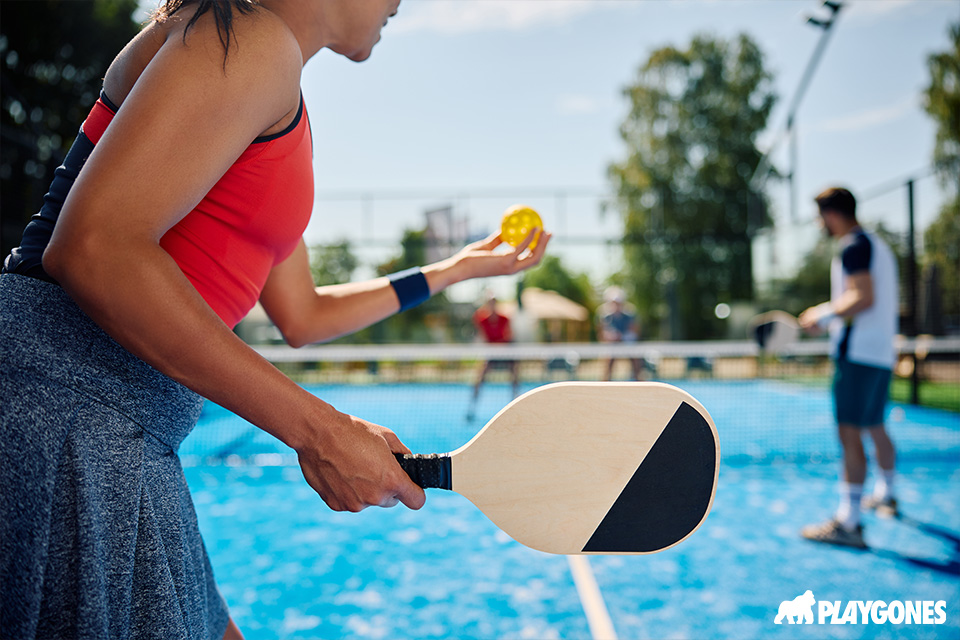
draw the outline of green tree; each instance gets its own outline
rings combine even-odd
[[[936,269],[939,278],[942,309],[949,322],[956,326],[960,319],[960,22],[950,26],[949,31],[952,46],[949,50],[931,55],[928,59],[930,83],[925,92],[925,108],[934,119],[937,125],[934,153],[934,163],[942,182],[949,189],[948,201],[944,204],[938,217],[927,229],[924,236],[924,260],[926,269]]]
[[[955,327],[960,323],[960,197],[955,197],[952,201],[945,204],[936,220],[929,225],[924,235],[924,258],[927,269],[936,269],[941,297],[940,302],[944,317],[948,324]]]
[[[937,123],[934,154],[935,165],[943,180],[956,188],[960,187],[960,22],[950,26],[949,31],[951,42],[951,50],[930,55],[928,59],[928,67],[930,74],[930,83],[925,92],[925,108]]]
[[[685,51],[670,46],[654,51],[639,71],[636,83],[625,90],[631,109],[620,131],[629,151],[627,159],[610,167],[624,218],[624,246],[628,288],[645,325],[653,328],[667,319],[663,337],[692,339],[720,336],[724,326],[708,312],[720,301],[753,299],[751,234],[770,223],[762,194],[752,193],[747,185],[761,158],[755,139],[764,128],[775,101],[771,75],[765,68],[761,50],[747,35],[742,35],[730,41],[697,35]],[[759,202],[762,206],[749,208],[759,212],[748,217],[748,202]]]
[[[21,233],[30,216],[38,211],[54,172],[75,138],[81,123],[98,96],[103,75],[113,58],[140,29],[132,17],[138,6],[137,0],[96,0],[81,2],[62,0],[32,0],[17,2],[0,1],[0,80],[2,84],[0,111],[0,206],[2,213],[2,252],[4,256],[19,243]]]
[[[344,283],[350,282],[358,264],[358,260],[352,252],[349,241],[343,239],[340,243],[325,245],[316,245],[310,248],[310,267],[315,285],[319,286]]]

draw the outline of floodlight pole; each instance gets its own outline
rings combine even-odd
[[[810,16],[806,22],[822,29],[821,37],[808,63],[790,106],[787,118],[787,129],[790,136],[791,149],[790,154],[790,161],[791,165],[789,174],[791,209],[791,219],[795,224],[798,219],[798,212],[796,186],[796,174],[798,162],[796,119],[798,109],[826,47],[839,11],[843,6],[842,2],[836,2],[829,0],[824,0],[823,6],[831,10],[831,15],[825,21]]]
[[[790,139],[790,170],[788,176],[790,187],[790,202],[791,220],[795,223],[798,218],[797,214],[796,175],[798,160],[797,129],[796,125],[798,109],[826,47],[839,11],[844,5],[840,1],[824,0],[823,5],[831,11],[830,17],[825,20],[809,17],[806,22],[820,28],[823,32],[805,69],[789,107],[786,123],[785,133]],[[752,190],[758,190],[766,180],[771,163],[771,155],[782,139],[781,136],[761,159],[749,183]]]

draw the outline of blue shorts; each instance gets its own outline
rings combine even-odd
[[[839,358],[836,362],[833,390],[836,420],[838,424],[854,426],[863,428],[879,426],[884,423],[885,410],[892,370],[854,363],[844,358]]]

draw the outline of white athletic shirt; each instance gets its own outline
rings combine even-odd
[[[831,301],[835,304],[848,286],[848,276],[869,269],[873,287],[874,300],[871,306],[850,319],[834,318],[829,325],[832,351],[835,357],[843,357],[852,362],[869,366],[892,369],[895,362],[894,338],[898,330],[898,309],[899,297],[897,267],[895,258],[889,247],[874,234],[857,227],[840,239],[840,254],[834,257],[831,266]]]

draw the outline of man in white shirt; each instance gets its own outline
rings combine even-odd
[[[840,487],[840,505],[834,517],[826,522],[805,527],[800,535],[815,541],[865,548],[860,518],[862,506],[886,515],[899,516],[893,490],[895,454],[894,446],[884,426],[885,409],[895,356],[893,340],[898,328],[898,289],[896,260],[888,246],[874,234],[864,231],[857,222],[855,198],[847,189],[831,187],[816,197],[822,225],[830,236],[839,239],[840,253],[834,257],[831,267],[831,301],[807,309],[799,318],[800,325],[810,333],[828,329],[836,368],[833,387],[835,410],[843,456],[843,476]],[[871,497],[862,498],[867,465],[862,436],[865,431],[874,442],[880,474]]]

